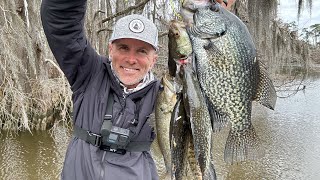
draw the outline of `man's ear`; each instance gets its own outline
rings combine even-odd
[[[111,55],[112,57],[112,52],[113,44],[111,43],[109,43],[108,48],[108,53],[110,58],[112,58]]]
[[[150,66],[150,70],[153,68],[158,58],[158,54],[155,54],[152,60],[152,62]]]

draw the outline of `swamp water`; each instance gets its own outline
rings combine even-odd
[[[219,180],[224,179],[232,179],[237,180],[246,179],[251,180],[259,179],[286,180],[291,179],[312,180],[316,180],[320,178],[320,77],[315,78],[310,78],[304,81],[305,89],[297,92],[296,94],[285,98],[278,98],[275,111],[268,110],[259,104],[254,104],[252,119],[257,133],[261,140],[264,151],[264,156],[253,162],[245,162],[240,164],[226,165],[223,161],[223,151],[228,132],[228,127],[215,135],[215,152],[214,162],[217,174]],[[2,131],[0,137],[0,180],[14,180],[18,179],[29,180],[51,180],[59,179],[59,173],[62,167],[65,152],[70,136],[66,129],[59,127],[50,133],[46,131],[22,132],[12,136],[8,136],[7,133]],[[279,92],[277,96],[286,96],[293,92],[286,91],[284,92]]]

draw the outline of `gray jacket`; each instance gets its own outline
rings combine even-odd
[[[74,124],[99,135],[106,109],[108,96],[110,92],[114,93],[115,100],[113,108],[113,116],[115,120],[121,115],[120,127],[129,128],[133,133],[132,141],[152,142],[155,137],[154,131],[147,120],[153,110],[159,85],[158,81],[153,81],[141,90],[124,96],[123,90],[110,69],[110,63],[107,58],[99,55],[96,52],[91,46],[86,38],[83,27],[86,8],[86,0],[43,0],[41,8],[41,17],[44,30],[50,47],[60,67],[70,83],[73,94],[72,96],[73,104],[73,118]],[[158,179],[156,167],[149,151],[139,152],[127,152],[123,155],[104,151],[74,136],[68,147],[62,172],[61,178],[67,180],[145,180]],[[138,114],[138,125],[134,127],[128,122],[134,118]]]

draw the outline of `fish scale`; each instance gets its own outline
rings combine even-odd
[[[251,118],[252,100],[256,99],[262,104],[273,110],[276,99],[276,95],[274,87],[265,70],[260,64],[255,57],[256,53],[254,44],[247,28],[237,17],[217,4],[216,11],[206,8],[199,8],[194,15],[194,25],[187,30],[192,43],[193,51],[195,55],[195,62],[198,78],[203,92],[208,100],[208,102],[214,129],[222,127],[214,121],[223,122],[221,119],[228,119],[231,124],[231,129],[228,136],[225,148],[225,161],[231,163],[251,159],[259,153],[259,140],[252,125]]]

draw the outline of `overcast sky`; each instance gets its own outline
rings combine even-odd
[[[298,4],[298,0],[280,0],[280,4],[278,10],[278,17],[282,19],[284,23],[285,22],[289,23],[293,21],[296,21],[299,26],[300,31],[303,28],[307,28],[311,25],[316,24],[320,24],[320,0],[313,0],[313,4],[311,16],[308,8],[304,7],[303,11],[302,11],[299,23],[299,25],[297,20]]]

